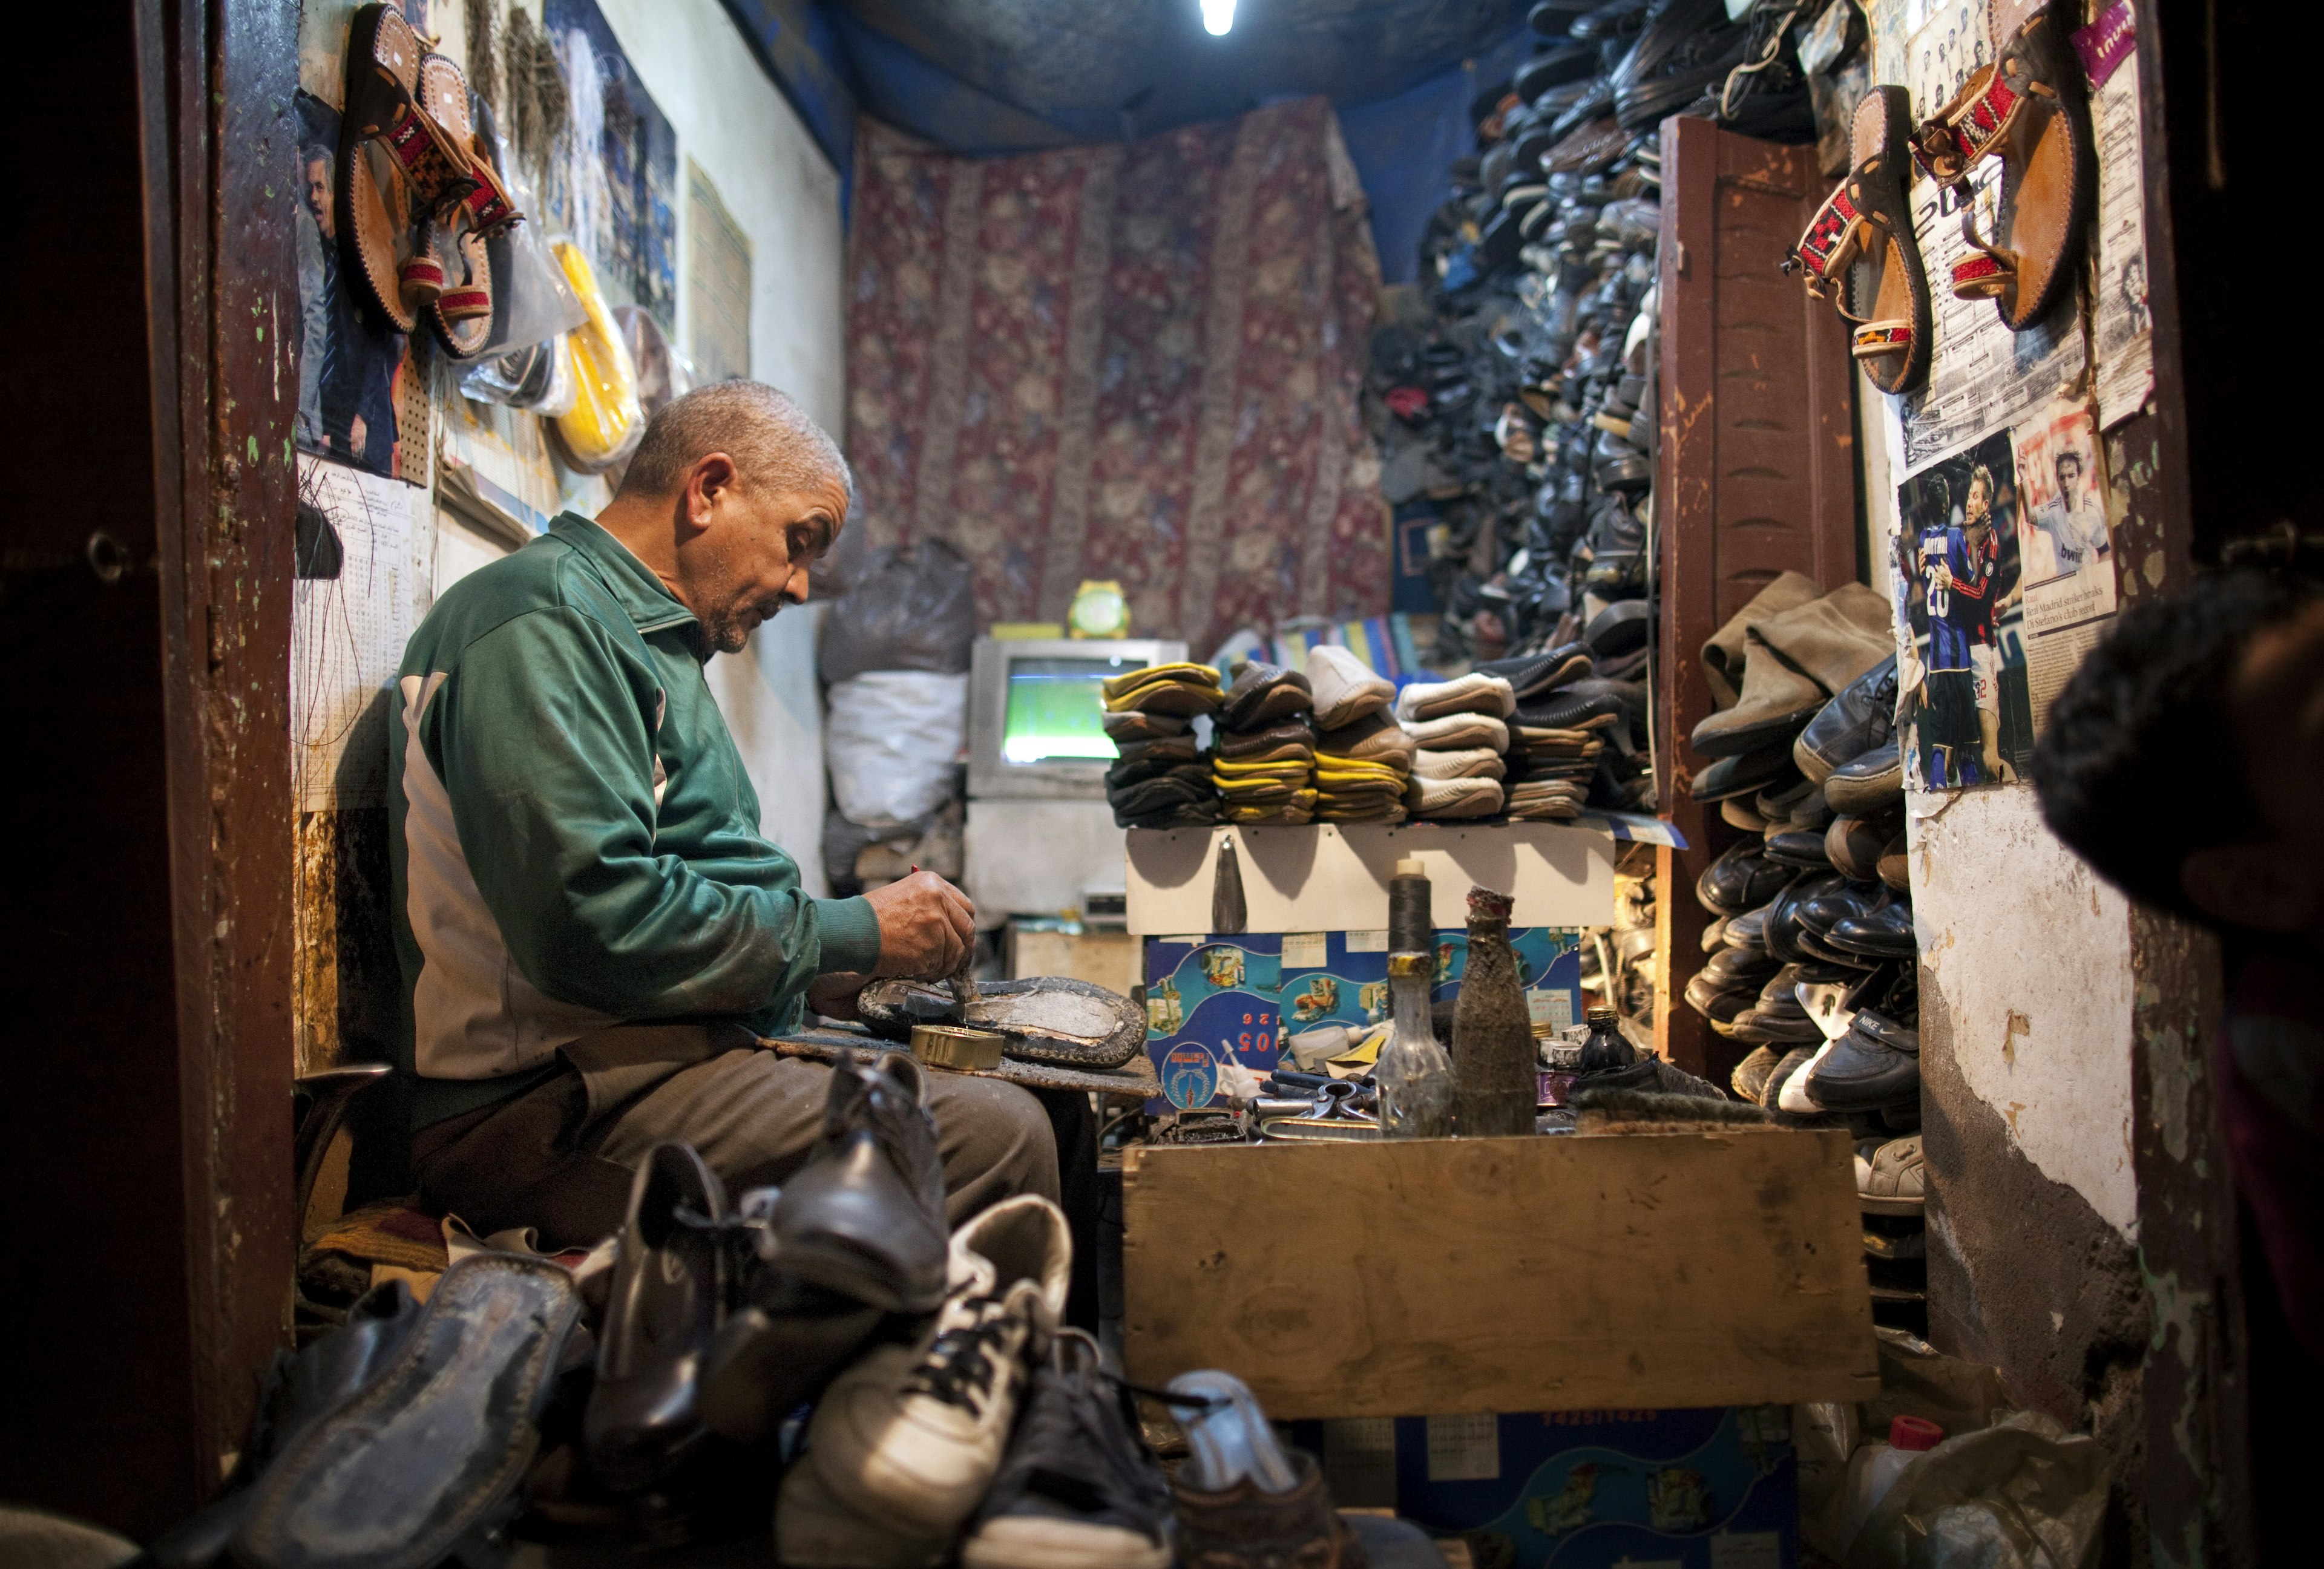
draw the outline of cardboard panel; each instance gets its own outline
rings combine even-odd
[[[1433,883],[1432,925],[1439,928],[1464,928],[1468,890],[1478,884],[1514,897],[1513,925],[1526,927],[1603,926],[1612,908],[1616,840],[1602,831],[1544,823],[1510,823],[1488,826],[1414,825],[1388,827],[1358,825],[1128,831],[1128,929],[1134,935],[1164,936],[1210,932],[1217,848],[1231,835],[1236,844],[1250,933],[1367,930],[1387,927],[1388,888],[1399,859],[1422,859]]]
[[[1248,1380],[1273,1419],[1852,1400],[1877,1391],[1877,1376],[1849,1140],[1843,1132],[1747,1131],[1139,1149],[1125,1158],[1126,1357],[1131,1380],[1153,1387],[1193,1368],[1222,1367]]]

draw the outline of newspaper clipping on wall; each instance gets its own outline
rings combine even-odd
[[[1915,236],[1929,281],[1933,319],[1932,369],[1926,389],[1900,401],[1905,470],[1912,474],[2022,416],[2082,375],[2088,363],[2076,291],[2070,291],[2046,319],[2021,332],[2012,332],[1990,300],[1960,300],[1950,289],[1953,264],[1970,252],[1962,230],[1961,198],[1955,189],[1919,177],[1911,187]],[[1915,120],[1932,118],[1950,102],[1970,76],[1995,58],[1986,0],[1945,0],[1910,37],[1904,63]],[[2002,161],[1987,157],[1967,171],[1979,233],[1996,235]]]
[[[2095,316],[2096,395],[2101,429],[2108,429],[2141,408],[2153,390],[2153,370],[2144,228],[2144,166],[2140,131],[2135,20],[2130,0],[2117,0],[2070,39],[2092,84],[2091,110],[2098,165]]]
[[[2024,628],[2031,710],[2038,731],[2052,699],[2116,613],[2117,583],[2109,532],[2099,444],[2089,409],[2078,401],[2062,401],[2013,429],[2011,435],[2019,488],[2017,531],[2023,574]]]

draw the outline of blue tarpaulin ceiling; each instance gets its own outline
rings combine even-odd
[[[988,154],[1134,137],[1242,113],[1263,103],[1322,93],[1338,106],[1352,157],[1370,193],[1383,270],[1391,281],[1411,278],[1419,231],[1446,190],[1445,166],[1471,146],[1468,104],[1524,57],[1528,0],[1239,0],[1233,28],[1224,38],[1206,34],[1194,0],[730,0],[727,5],[835,162],[848,168],[854,107],[955,152]]]

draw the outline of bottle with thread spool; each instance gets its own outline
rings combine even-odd
[[[1430,994],[1434,967],[1430,906],[1431,886],[1420,861],[1409,858],[1399,863],[1390,887],[1388,983],[1391,1029],[1374,1066],[1382,1135],[1388,1138],[1442,1138],[1452,1134],[1455,1082],[1451,1058],[1434,1034]]]

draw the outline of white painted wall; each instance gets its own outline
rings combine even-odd
[[[1939,798],[1914,795],[1909,833],[1915,917],[1922,958],[1924,1022],[1931,1012],[1926,994],[1937,992],[1950,1022],[1950,1050],[1969,1088],[2002,1118],[2017,1147],[2047,1177],[2072,1188],[2126,1239],[2136,1237],[2136,1190],[2132,1158],[2132,976],[2128,904],[2049,834],[2030,786],[2001,786]]]
[[[716,0],[598,0],[604,14],[652,97],[674,126],[678,144],[678,344],[690,337],[688,227],[683,209],[689,157],[703,169],[752,247],[751,375],[789,393],[835,435],[843,430],[844,390],[844,235],[839,208],[839,177],[757,61],[736,24]],[[819,844],[826,797],[820,702],[814,668],[815,618],[793,612],[761,628],[744,654],[713,658],[706,673],[761,801],[763,833],[794,857],[810,892],[827,891]]]

